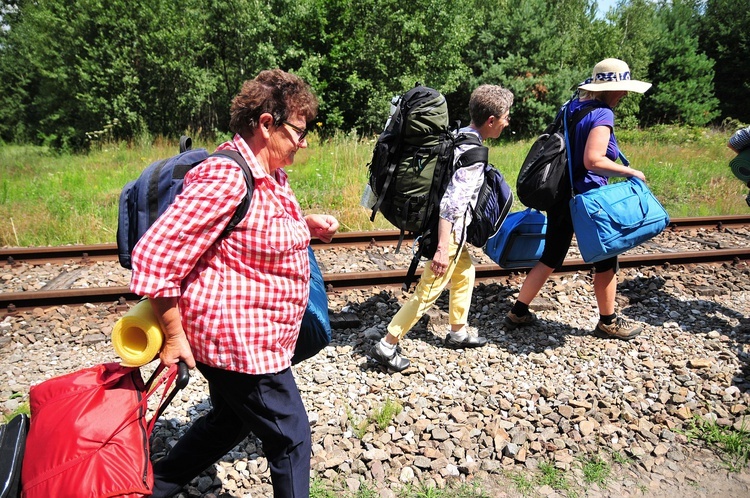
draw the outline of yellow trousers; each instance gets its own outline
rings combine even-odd
[[[475,269],[466,245],[462,249],[460,255],[456,258],[458,247],[454,237],[451,237],[449,248],[449,265],[443,277],[436,277],[432,270],[429,261],[425,266],[419,282],[413,294],[392,319],[387,328],[388,333],[400,340],[419,320],[429,308],[438,298],[450,282],[449,315],[449,324],[454,325],[465,325],[468,320],[468,316],[475,279]]]

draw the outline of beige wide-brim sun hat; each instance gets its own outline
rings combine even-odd
[[[631,74],[629,66],[624,61],[613,58],[609,58],[601,61],[594,66],[591,81],[578,87],[580,89],[594,92],[607,91],[630,91],[640,93],[645,93],[653,84],[631,79]]]

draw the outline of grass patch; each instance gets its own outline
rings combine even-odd
[[[20,405],[13,411],[2,414],[2,423],[7,423],[11,421],[16,415],[21,414],[25,414],[30,416],[30,408],[28,400]],[[21,393],[16,393],[9,398],[11,399],[23,396]]]
[[[86,155],[58,154],[42,147],[0,144],[0,246],[23,246],[110,243],[115,241],[118,201],[122,187],[155,160],[173,155],[177,152],[177,144],[157,137],[152,143],[105,143]],[[734,177],[727,163],[734,155],[725,145],[732,131],[718,129],[662,126],[641,130],[617,130],[618,141],[633,166],[644,171],[649,185],[672,217],[743,214],[747,213],[745,198],[747,187]],[[358,205],[367,178],[367,169],[375,139],[340,133],[322,142],[313,132],[309,139],[309,147],[298,152],[295,163],[286,169],[298,200],[306,213],[325,212],[338,217],[342,231],[354,231],[393,228],[381,215],[370,221],[370,211]],[[520,166],[533,140],[490,142],[490,160],[504,175],[509,184],[514,186]],[[194,147],[216,148],[217,143],[196,143]],[[520,202],[516,202],[513,210],[523,209]]]
[[[538,467],[539,473],[536,479],[537,486],[548,486],[558,491],[566,492],[571,490],[570,485],[563,471],[557,468],[551,462],[541,462]]]
[[[391,424],[393,420],[403,409],[402,405],[387,398],[383,405],[373,410],[367,418],[363,419],[358,419],[354,413],[347,407],[347,417],[352,427],[352,433],[361,440],[368,431],[370,425],[375,424],[379,430],[385,430]]]
[[[613,462],[614,462],[621,465],[626,465],[631,464],[633,460],[628,457],[623,453],[619,451],[612,451],[611,455]]]
[[[563,470],[556,468],[552,462],[543,461],[539,463],[536,472],[528,474],[517,472],[510,473],[509,478],[516,490],[524,496],[532,496],[539,487],[547,486],[562,494],[571,498],[577,496]]]
[[[352,428],[353,435],[359,439],[362,439],[367,432],[370,422],[368,418],[360,419],[347,407],[346,411],[348,420]]]
[[[424,484],[406,484],[395,494],[400,498],[491,498],[489,494],[485,493],[479,485],[472,483],[452,483],[444,488],[438,488]],[[313,478],[310,491],[310,498],[376,498],[381,496],[380,492],[364,482],[356,492],[347,491],[340,485],[326,485],[320,478]]]
[[[732,472],[739,472],[746,467],[750,459],[750,431],[743,416],[740,430],[730,427],[721,426],[712,420],[696,417],[689,422],[685,434],[688,438],[704,441],[708,446],[716,450],[726,467]]]
[[[610,464],[597,455],[585,460],[582,465],[582,470],[584,478],[584,482],[588,484],[595,484],[602,489],[606,489],[609,480],[611,476],[612,470]]]
[[[401,413],[403,407],[397,402],[391,401],[390,399],[386,399],[385,403],[379,408],[374,411],[370,419],[376,424],[379,429],[384,430],[390,425],[394,417]]]
[[[528,476],[524,474],[518,473],[513,473],[510,475],[510,479],[517,491],[519,492],[524,496],[530,496],[534,489],[536,485],[534,481]]]

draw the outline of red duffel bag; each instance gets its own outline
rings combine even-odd
[[[117,363],[107,363],[88,368],[42,382],[30,389],[30,425],[23,461],[21,478],[22,498],[51,498],[138,497],[150,495],[153,485],[153,474],[150,458],[149,438],[158,417],[180,388],[187,384],[188,376],[186,365],[180,364],[177,388],[169,390],[178,374],[178,367],[174,365],[167,369],[161,364],[145,384],[138,368],[121,366]],[[160,403],[155,414],[147,421],[148,399],[163,385]]]

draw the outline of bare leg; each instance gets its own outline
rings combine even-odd
[[[595,273],[594,278],[594,290],[600,315],[611,315],[615,313],[615,299],[617,287],[617,279],[613,269],[608,271]]]
[[[538,262],[528,274],[519,293],[518,301],[523,303],[529,305],[544,285],[552,273],[554,269],[540,262]]]

